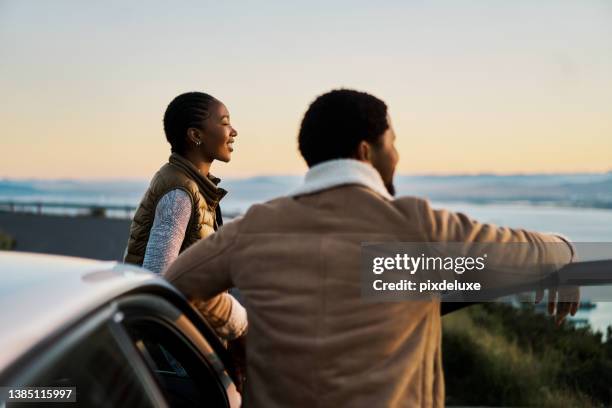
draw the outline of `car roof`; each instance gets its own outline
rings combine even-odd
[[[139,267],[113,262],[59,256],[0,251],[0,372],[13,361],[49,336],[67,327],[119,295],[146,286],[173,289],[165,280]]]

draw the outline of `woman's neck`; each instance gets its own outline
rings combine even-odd
[[[183,157],[191,162],[199,171],[203,176],[207,176],[209,174],[212,161],[207,161],[203,159],[193,151],[188,151],[183,154]]]

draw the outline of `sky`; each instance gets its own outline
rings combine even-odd
[[[353,88],[371,93],[386,101],[397,136],[400,174],[431,174],[600,172],[612,170],[612,3],[608,1],[341,1],[267,2],[243,1],[221,2],[56,1],[0,0],[0,178],[148,179],[170,155],[162,127],[163,111],[172,98],[185,91],[200,90],[214,95],[227,105],[238,134],[231,163],[213,163],[212,172],[224,178],[303,173],[307,169],[297,150],[297,133],[302,115],[315,97],[334,88]]]

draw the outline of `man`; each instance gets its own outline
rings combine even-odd
[[[251,207],[244,216],[226,225],[210,238],[188,249],[166,272],[167,278],[191,300],[205,300],[233,286],[241,291],[248,314],[246,405],[256,407],[335,407],[344,406],[383,407],[439,407],[444,405],[444,386],[441,356],[440,302],[436,301],[366,302],[361,295],[360,266],[361,243],[377,241],[406,242],[565,242],[554,236],[496,227],[472,220],[464,215],[431,209],[427,201],[412,197],[394,199],[393,176],[399,157],[394,145],[395,136],[384,102],[368,94],[349,90],[336,90],[321,96],[313,102],[304,116],[299,135],[300,152],[310,168],[301,187],[289,196]],[[568,243],[560,253],[550,254],[543,251],[538,255],[546,262],[568,263],[573,255]],[[575,303],[558,308],[559,319],[575,310]]]

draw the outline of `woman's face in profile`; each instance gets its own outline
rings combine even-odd
[[[228,110],[222,102],[218,101],[210,106],[209,110],[210,116],[204,121],[202,138],[202,144],[196,148],[201,150],[205,157],[211,161],[216,160],[224,162],[230,162],[233,149],[234,140],[237,135],[237,132],[230,123],[230,115]]]

